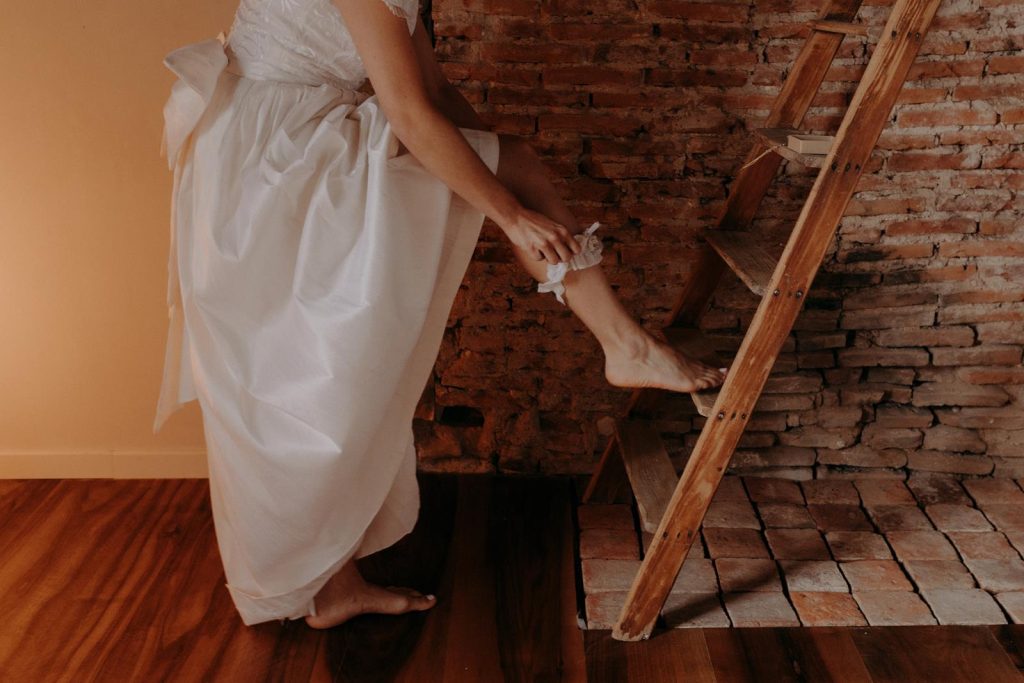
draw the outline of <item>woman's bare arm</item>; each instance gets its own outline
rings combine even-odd
[[[417,17],[417,27],[412,36],[415,51],[424,81],[431,99],[444,115],[458,127],[488,130],[488,127],[457,87],[453,86],[438,63],[434,49],[421,17]]]
[[[473,206],[492,219],[516,245],[534,254],[540,253],[552,264],[569,260],[581,247],[566,227],[535,211],[526,208],[497,178],[469,144],[454,122],[439,109],[435,99],[444,87],[430,77],[431,69],[437,69],[436,65],[421,65],[414,42],[405,20],[395,15],[382,0],[332,0],[344,19],[371,81],[378,100],[396,135],[423,166]]]

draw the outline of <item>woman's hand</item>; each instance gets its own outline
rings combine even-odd
[[[497,223],[512,243],[538,260],[546,259],[552,265],[567,261],[582,250],[581,246],[565,226],[536,211],[523,207],[517,213],[508,223]]]

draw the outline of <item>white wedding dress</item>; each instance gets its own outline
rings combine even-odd
[[[412,530],[420,510],[411,419],[437,356],[448,314],[477,242],[484,217],[406,152],[398,155],[399,143],[375,96],[356,91],[367,75],[337,8],[328,0],[241,0],[229,33],[168,52],[163,63],[178,76],[165,107],[164,151],[174,172],[167,298],[170,320],[154,433],[184,403],[197,398],[203,418],[215,530],[230,595],[246,625],[313,614],[313,596],[343,563],[390,546]],[[498,169],[499,141],[495,132],[464,128],[460,131],[493,173]],[[415,31],[418,0],[384,0]]]
[[[240,0],[230,32],[168,52],[163,63],[178,76],[164,109],[163,151],[174,173],[167,297],[170,320],[154,432],[187,401],[198,400],[202,412],[215,531],[230,594],[245,624],[315,615],[313,596],[343,564],[394,544],[413,529],[420,511],[412,417],[436,359],[447,318],[479,236],[484,217],[401,147],[376,98],[358,90],[368,77],[339,11],[330,0]],[[565,272],[594,266],[602,260],[596,222],[575,238],[583,248],[567,262],[547,265],[547,279],[536,290],[551,293],[563,304]],[[459,129],[493,174],[498,170],[499,138],[492,130]],[[419,9],[416,0],[381,0],[415,32]]]

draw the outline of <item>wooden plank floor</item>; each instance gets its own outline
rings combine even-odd
[[[416,530],[398,544],[359,563],[369,581],[409,585],[438,594],[438,605],[429,611],[400,616],[364,615],[330,631],[314,631],[300,621],[243,626],[229,599],[214,538],[207,480],[0,480],[0,681],[414,681],[418,683],[478,681],[817,681],[1018,681],[1023,664],[1023,627],[909,627],[837,629],[678,629],[655,633],[649,641],[628,644],[611,639],[610,632],[578,630],[573,521],[574,493],[568,479],[421,475],[421,515]]]
[[[381,584],[409,585],[439,597],[433,609],[405,615],[362,615],[329,632],[311,629],[301,620],[244,626],[230,601],[215,540],[207,480],[0,480],[0,681],[357,681],[584,681],[583,634],[576,624],[571,487],[569,479],[421,475],[421,514],[414,532],[386,550],[358,561],[366,579]]]

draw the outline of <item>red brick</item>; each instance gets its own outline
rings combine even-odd
[[[965,234],[974,233],[977,229],[977,222],[973,219],[958,217],[951,217],[940,219],[913,219],[892,223],[886,227],[886,234],[891,236],[904,235],[927,235],[948,233],[953,234]]]
[[[984,406],[995,407],[1005,405],[1008,401],[1008,396],[1006,392],[998,387],[975,386],[964,383],[951,381],[947,382],[926,382],[914,388],[912,403],[919,406]]]
[[[936,528],[944,532],[957,531],[987,531],[993,529],[982,513],[975,508],[966,505],[952,504],[934,504],[926,507],[926,511]]]
[[[860,560],[849,562],[840,562],[840,568],[854,593],[866,591],[910,591],[914,589],[903,573],[898,563],[890,560]]]
[[[986,504],[982,508],[985,515],[992,524],[999,530],[1004,532],[1017,531],[1024,531],[1024,506],[1017,504]]]
[[[780,592],[747,592],[745,593],[728,593],[723,595],[724,602],[732,624],[736,627],[774,627],[799,626],[800,622],[785,596]]]
[[[823,504],[819,505],[808,505],[807,509],[815,521],[818,528],[824,532],[835,531],[872,531],[873,527],[860,506],[854,505],[840,505]]]
[[[773,478],[747,477],[744,481],[751,500],[760,503],[780,503],[803,504],[804,500],[799,486],[796,482]]]
[[[645,6],[653,15],[670,18],[678,18],[697,21],[740,23],[745,22],[747,18],[747,7],[739,4],[728,4],[696,2],[685,0],[653,0]]]
[[[615,592],[587,593],[585,597],[586,622],[588,630],[612,629],[616,624],[629,591],[613,591]]]
[[[739,528],[712,528],[703,529],[704,538],[707,543],[709,555],[713,558],[729,557],[734,558],[766,558],[770,557],[759,530]]]
[[[718,590],[717,578],[712,561],[705,559],[688,557],[683,564],[670,591],[679,592],[713,593]]]
[[[669,594],[661,611],[668,628],[712,628],[727,627],[731,624],[721,604],[717,593],[683,593],[677,592]]]
[[[810,560],[826,560],[831,559],[827,548],[819,532],[811,529],[768,529],[765,533],[773,555],[777,559]]]
[[[940,589],[973,589],[976,585],[973,577],[965,565],[957,560],[911,560],[904,563],[904,567],[919,590]]]
[[[897,125],[910,128],[918,127],[962,126],[967,125],[990,125],[996,123],[998,118],[995,112],[989,109],[977,109],[965,106],[947,107],[941,109],[928,109],[913,111],[904,110],[897,117]],[[956,99],[973,99],[979,96],[984,97],[988,91],[974,88],[969,89],[961,87],[957,89]]]
[[[918,471],[930,471],[965,474],[992,474],[994,467],[993,459],[984,455],[975,455],[964,452],[955,452],[928,450],[918,450],[908,453],[908,467]]]
[[[577,507],[577,512],[580,529],[595,528],[634,530],[634,523],[632,513],[629,504],[585,504]]]
[[[801,481],[802,488],[808,504],[846,504],[859,505],[860,499],[852,481],[821,480]]]
[[[779,562],[785,582],[790,592],[795,591],[818,592],[849,592],[849,588],[836,563],[832,561],[783,560]]]
[[[929,608],[916,593],[908,592],[898,592],[880,591],[878,592],[856,592],[852,595],[866,617],[869,624],[873,626],[921,625],[928,625],[936,623]]]
[[[642,73],[639,69],[635,70],[612,69],[602,66],[591,66],[584,66],[548,67],[543,70],[542,77],[545,86],[588,85],[594,84],[639,85],[642,79]]]
[[[944,475],[924,473],[914,473],[909,478],[907,484],[922,505],[928,505],[940,503],[961,504],[970,505],[971,501],[962,488],[956,478]]]
[[[992,592],[1015,591],[1024,590],[1024,562],[1019,558],[991,559],[973,559],[969,558],[965,562],[981,588]]]
[[[945,625],[968,625],[1001,624],[1006,623],[1005,617],[993,598],[986,591],[975,589],[962,589],[958,590],[931,590],[921,592],[924,598],[931,608],[939,623]]]
[[[882,505],[868,508],[868,512],[878,529],[884,533],[895,531],[911,531],[934,530],[933,525],[925,515],[918,507],[909,505]]]
[[[966,365],[1018,365],[1021,360],[1021,348],[1004,345],[982,345],[964,348],[931,348],[933,364],[937,366]]]
[[[801,505],[770,503],[761,503],[756,506],[760,516],[766,527],[791,528],[815,528],[815,523],[809,514],[807,508]]]
[[[723,477],[717,489],[713,498],[713,502],[745,502],[749,500],[741,478],[740,477],[727,475]]]
[[[771,591],[781,591],[782,587],[776,563],[771,560],[757,559],[723,558],[714,562],[722,592]]]
[[[1002,592],[995,595],[996,599],[999,603],[1010,616],[1012,624],[1020,624],[1024,623],[1024,592]]]
[[[932,427],[926,431],[924,435],[923,448],[928,450],[953,451],[973,453],[983,453],[986,448],[985,442],[979,437],[976,431],[939,424]]]
[[[898,558],[902,561],[919,559],[944,560],[954,560],[958,557],[953,547],[942,533],[935,531],[894,531],[885,534],[888,542]]]
[[[790,596],[794,607],[803,625],[811,627],[836,626],[862,626],[868,624],[852,597],[848,594],[831,592],[791,592]]]
[[[961,556],[966,560],[971,559],[1011,559],[1020,557],[1019,553],[1012,547],[1006,537],[1002,533],[989,531],[985,532],[977,532],[962,531],[958,532],[948,532],[947,536],[951,540]]]
[[[632,559],[639,559],[639,546],[637,537],[633,530],[603,529],[583,529],[580,533],[579,541],[581,558]]]
[[[983,508],[989,504],[1024,504],[1024,491],[1011,479],[969,479],[962,482],[964,487],[977,504]]]
[[[867,424],[861,432],[861,440],[863,444],[874,450],[891,449],[916,449],[921,446],[923,437],[921,431],[914,429],[887,429],[874,424]]]
[[[641,564],[641,560],[605,559],[581,559],[581,570],[585,592],[588,594],[601,592],[629,590]]]
[[[713,501],[709,507],[703,523],[704,528],[739,528],[760,529],[761,526],[750,503],[746,502],[726,501],[721,502]]]
[[[1004,531],[1005,534],[1012,545],[1024,556],[1024,531]]]
[[[880,427],[891,428],[926,428],[931,426],[934,420],[933,414],[930,410],[908,406],[879,406],[876,410],[875,421]],[[973,332],[971,332],[969,343],[973,342]],[[921,345],[919,340],[916,345]]]
[[[865,506],[916,504],[915,499],[903,481],[895,480],[863,479],[854,482]]]
[[[834,531],[826,534],[826,539],[835,558],[840,561],[866,560],[871,559],[883,560],[893,558],[884,537],[873,532],[861,531]]]

